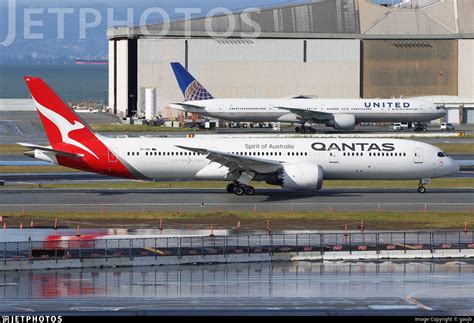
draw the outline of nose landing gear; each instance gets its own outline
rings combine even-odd
[[[432,181],[429,179],[420,179],[417,191],[420,193],[425,193],[426,191],[426,187],[424,186],[428,184]]]

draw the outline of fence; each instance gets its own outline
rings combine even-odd
[[[174,257],[181,258],[185,256],[218,256],[265,254],[296,254],[314,252],[319,254],[345,252],[350,254],[360,252],[394,252],[403,253],[426,250],[432,252],[438,250],[474,250],[474,231],[435,231],[433,232],[402,232],[316,233],[241,235],[218,236],[170,237],[151,237],[119,239],[115,238],[102,238],[96,239],[85,236],[63,236],[57,240],[37,241],[9,242],[0,243],[0,259],[5,262],[27,260],[31,262],[36,260],[61,259],[113,258],[126,257],[132,259],[136,257]]]
[[[121,212],[135,212],[139,213],[152,212],[173,212],[177,213],[194,212],[236,211],[265,212],[271,211],[288,212],[304,212],[317,210],[321,212],[353,211],[392,212],[474,212],[474,203],[445,203],[441,202],[419,203],[404,203],[402,204],[394,202],[384,203],[373,203],[369,202],[345,203],[336,202],[332,203],[288,203],[282,202],[274,203],[270,202],[266,203],[213,203],[201,202],[199,203],[147,203],[143,204],[139,203],[96,204],[25,204],[21,205],[17,204],[2,204],[2,211],[14,214],[25,214],[31,212],[57,212],[58,214],[70,212],[112,213]]]

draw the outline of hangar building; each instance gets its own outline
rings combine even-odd
[[[415,6],[387,7],[375,4],[369,0],[314,0],[309,2],[266,8],[256,11],[181,20],[138,27],[116,27],[108,30],[109,46],[109,105],[114,112],[125,118],[145,109],[145,92],[147,88],[156,88],[156,110],[165,117],[177,116],[169,107],[169,103],[183,100],[169,62],[180,62],[216,97],[285,97],[299,95],[312,95],[321,98],[382,98],[424,96],[449,102],[456,112],[448,114],[448,122],[474,122],[474,0],[423,0]]]

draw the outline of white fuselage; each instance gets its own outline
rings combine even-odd
[[[279,161],[279,165],[270,164],[257,170],[260,180],[265,180],[265,176],[276,173],[285,165],[320,165],[324,172],[324,179],[333,180],[357,180],[378,179],[382,180],[431,178],[448,176],[457,172],[458,168],[452,159],[444,155],[439,148],[420,142],[396,139],[337,139],[301,138],[243,137],[233,138],[206,136],[191,138],[111,138],[100,136],[100,140],[115,154],[120,161],[140,177],[155,180],[237,180],[229,177],[229,168],[207,159],[206,155],[179,148],[177,146],[206,149],[266,161]]]
[[[171,104],[172,108],[182,110],[220,119],[239,122],[283,122],[298,123],[302,121],[301,117],[287,110],[279,108],[280,107],[318,112],[335,115],[340,114],[346,114],[355,115],[356,123],[367,122],[418,122],[434,120],[445,115],[445,110],[431,103],[423,101],[403,99],[210,99],[212,100],[192,101],[184,102],[190,106],[185,108],[176,104]],[[316,124],[319,120],[313,120]]]

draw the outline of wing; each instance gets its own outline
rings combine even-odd
[[[207,155],[207,159],[219,164],[228,168],[230,173],[237,171],[241,172],[246,171],[253,171],[263,173],[272,172],[277,170],[282,167],[282,162],[278,161],[261,158],[250,156],[243,156],[239,155],[200,148],[187,147],[183,146],[175,146],[177,147],[186,150],[202,154]]]
[[[324,112],[307,110],[294,108],[282,107],[277,107],[277,108],[288,111],[299,116],[301,119],[306,120],[329,121],[334,119],[334,118],[333,114]]]

